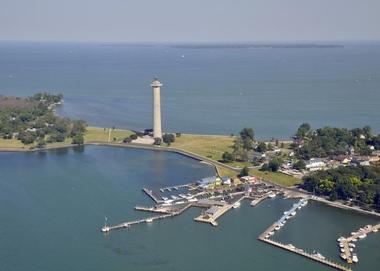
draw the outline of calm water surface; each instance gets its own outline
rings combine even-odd
[[[283,138],[291,136],[302,122],[308,121],[315,127],[326,126],[353,127],[372,126],[376,132],[380,132],[380,45],[354,45],[346,44],[344,48],[251,49],[180,49],[165,45],[126,45],[38,43],[1,43],[0,44],[0,94],[31,95],[41,89],[65,94],[66,105],[58,112],[64,115],[88,120],[91,125],[137,129],[151,127],[152,103],[152,93],[149,85],[153,76],[158,75],[164,84],[162,92],[163,129],[169,131],[214,134],[225,134],[236,133],[246,126],[255,128],[258,138]]]
[[[47,151],[39,153],[0,153],[0,270],[14,271],[29,270],[82,270],[143,270],[257,270],[331,270],[323,266],[258,241],[258,235],[292,205],[293,201],[280,199],[268,200],[253,209],[247,202],[238,209],[234,209],[221,218],[218,228],[196,222],[192,219],[200,213],[200,209],[190,209],[180,216],[146,225],[139,225],[127,230],[115,231],[108,235],[101,234],[99,230],[106,214],[111,224],[140,217],[147,214],[134,211],[133,207],[138,204],[151,205],[151,201],[141,191],[142,186],[155,187],[186,182],[213,174],[212,168],[196,161],[173,153],[94,146],[88,146],[83,149],[67,149]],[[289,242],[309,250],[317,250],[326,256],[337,260],[336,237],[348,233],[362,225],[376,222],[373,218],[314,203],[303,209],[276,237],[285,242]],[[376,270],[380,263],[378,255],[380,235],[373,234],[357,245],[360,262],[354,270]]]

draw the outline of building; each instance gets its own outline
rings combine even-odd
[[[221,178],[223,186],[224,185],[231,185],[231,179],[227,176],[222,176]]]
[[[317,158],[311,158],[310,160],[306,161],[305,160],[306,165],[306,169],[310,171],[316,171],[321,170],[325,168],[326,164],[323,159]]]
[[[160,81],[156,78],[155,78],[151,84],[151,85],[153,92],[153,137],[156,138],[162,138],[161,121],[161,114],[160,93],[160,88],[162,85]]]
[[[211,176],[209,177],[203,178],[203,179],[196,182],[198,186],[199,186],[204,189],[209,188],[211,186],[215,185],[217,183],[218,179],[216,176]]]

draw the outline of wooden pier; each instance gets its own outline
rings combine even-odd
[[[101,230],[101,231],[106,233],[112,230],[120,229],[125,228],[129,228],[130,226],[139,224],[144,223],[151,223],[157,220],[161,220],[162,219],[176,216],[182,213],[186,210],[192,206],[192,204],[188,204],[183,208],[178,211],[172,212],[165,214],[157,216],[150,217],[136,220],[125,222],[113,226],[109,226],[105,225]]]

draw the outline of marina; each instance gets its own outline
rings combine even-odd
[[[352,232],[350,237],[340,237],[336,240],[339,242],[340,253],[341,251],[340,257],[348,263],[350,264],[353,263],[357,263],[359,260],[358,256],[354,253],[353,252],[353,251],[356,246],[353,242],[357,242],[359,240],[366,238],[368,234],[373,233],[377,233],[380,228],[380,224],[375,224],[377,225],[368,225],[362,228],[361,228],[356,232]]]
[[[338,270],[347,271],[352,270],[343,265],[339,264],[327,259],[324,256],[317,252],[311,253],[307,252],[302,249],[298,248],[291,244],[284,244],[280,242],[269,239],[276,234],[274,233],[279,230],[284,226],[286,222],[297,214],[297,210],[299,210],[304,207],[308,204],[308,199],[302,199],[295,203],[287,212],[286,210],[279,220],[274,223],[261,234],[258,239],[261,241],[297,254],[305,257],[312,260],[329,266]]]

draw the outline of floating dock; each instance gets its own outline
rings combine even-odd
[[[339,241],[337,241],[343,244],[344,253],[343,251],[344,258],[341,256],[344,259],[350,264],[354,262],[353,260],[353,256],[350,250],[350,246],[349,244],[358,240],[359,239],[363,239],[359,237],[364,235],[364,239],[368,233],[377,232],[380,230],[380,224],[376,224],[378,225],[368,225],[365,227],[356,232],[349,237],[344,237]]]
[[[306,252],[301,249],[297,248],[290,244],[285,244],[262,237],[259,237],[259,240],[267,243],[272,245],[286,250],[305,257],[312,260],[323,264],[338,270],[345,271],[351,271],[353,270],[345,266],[334,262],[325,258],[318,254],[313,254]]]
[[[343,265],[339,264],[327,259],[319,253],[315,253],[311,254],[299,248],[298,248],[291,244],[285,244],[269,239],[269,237],[274,235],[277,227],[283,227],[286,220],[295,215],[296,210],[299,209],[307,204],[307,199],[302,199],[297,203],[293,204],[292,208],[284,213],[284,214],[279,220],[274,223],[261,234],[258,238],[261,241],[286,250],[297,254],[305,257],[312,260],[326,265],[341,271],[352,271],[351,269]]]

